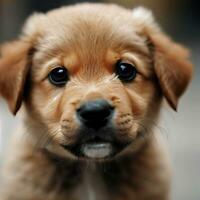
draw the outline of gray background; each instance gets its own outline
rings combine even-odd
[[[173,200],[200,200],[200,115],[200,68],[198,65],[200,62],[200,15],[198,9],[198,1],[180,0],[134,0],[119,1],[109,1],[115,3],[120,3],[126,6],[131,7],[138,5],[144,5],[152,9],[154,12],[158,21],[170,35],[178,41],[182,42],[191,49],[192,60],[195,66],[194,77],[189,89],[181,100],[179,105],[179,109],[178,113],[171,111],[167,105],[164,108],[162,114],[162,121],[157,130],[162,134],[169,145],[170,154],[174,171],[173,179],[172,194]],[[55,0],[0,0],[0,42],[14,39],[18,34],[25,18],[34,11],[44,11],[66,4],[72,3],[77,1]],[[9,112],[4,101],[0,99],[0,164],[7,148],[9,149],[8,141],[19,121],[18,119],[13,117]]]

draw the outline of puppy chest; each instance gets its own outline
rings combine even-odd
[[[83,178],[81,182],[77,188],[75,189],[74,193],[75,199],[80,200],[102,200],[102,199],[106,200],[108,199],[106,193],[105,188],[101,179],[98,173],[95,173],[90,171],[86,171],[83,175]]]

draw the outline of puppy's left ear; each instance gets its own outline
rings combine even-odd
[[[178,100],[183,93],[186,89],[191,79],[192,75],[192,64],[188,61],[189,53],[187,49],[180,45],[174,42],[162,33],[155,33],[149,35],[150,40],[153,45],[154,51],[153,49],[154,59],[154,69],[160,85],[162,91],[164,95],[171,107],[175,110],[177,110]]]
[[[189,55],[188,50],[179,44],[173,41],[161,31],[159,27],[155,22],[154,18],[151,12],[147,9],[139,7],[141,8],[136,8],[133,12],[133,16],[137,24],[136,24],[141,32],[138,34],[142,34],[147,40],[148,45],[150,50],[152,54],[155,73],[157,77],[159,84],[163,94],[172,108],[177,111],[178,98],[182,95],[189,83],[191,79],[192,75],[192,64],[188,61]]]
[[[12,113],[16,114],[19,109],[21,105],[24,92],[24,88],[26,80],[27,75],[29,70],[29,53],[31,49],[31,45],[27,42],[19,40],[20,41],[16,41],[5,44],[1,47],[0,68],[0,94],[7,102]]]

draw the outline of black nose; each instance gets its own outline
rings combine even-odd
[[[83,124],[90,128],[97,129],[98,129],[106,125],[111,118],[114,108],[114,107],[109,104],[110,103],[103,99],[97,99],[99,100],[90,101],[80,106],[80,107],[77,111],[78,118],[80,119]]]

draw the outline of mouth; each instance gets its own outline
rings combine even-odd
[[[66,150],[70,150],[69,151],[80,159],[85,159],[100,160],[111,159],[118,155],[128,144],[120,144],[116,142],[107,141],[99,138],[95,138],[93,139],[88,141],[84,143],[80,143],[72,146],[63,146]]]

